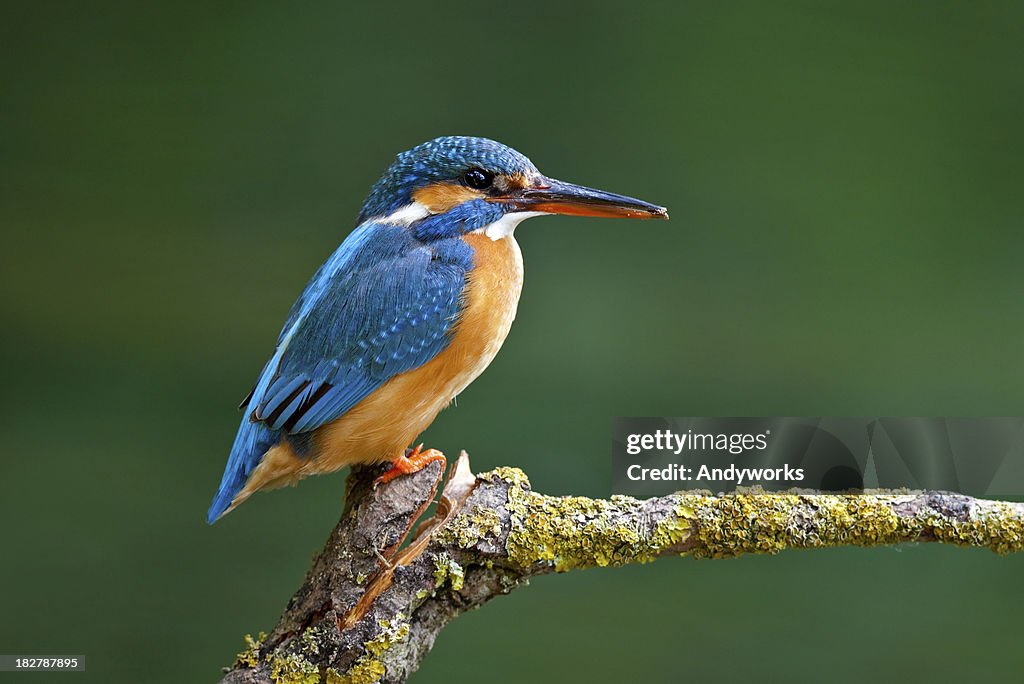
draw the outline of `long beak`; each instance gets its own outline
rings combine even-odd
[[[536,186],[516,190],[504,196],[491,198],[490,201],[506,204],[514,211],[597,217],[610,217],[650,219],[669,219],[667,209],[638,199],[551,179],[544,179]]]

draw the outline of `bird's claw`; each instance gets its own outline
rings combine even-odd
[[[446,461],[444,454],[437,449],[429,449],[423,450],[423,444],[419,444],[408,454],[402,454],[392,462],[392,467],[374,480],[372,488],[403,475],[417,472],[432,462],[441,461],[443,471]]]

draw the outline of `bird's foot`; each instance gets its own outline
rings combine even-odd
[[[423,450],[423,443],[413,449],[407,454],[402,454],[392,462],[392,467],[373,481],[374,489],[380,484],[385,483],[399,476],[417,472],[432,462],[439,460],[442,464],[442,474],[444,469],[446,461],[444,454],[438,450],[434,449]]]

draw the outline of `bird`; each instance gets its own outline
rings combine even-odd
[[[445,459],[440,451],[410,445],[491,362],[503,344],[515,317],[523,283],[523,259],[513,231],[523,220],[547,214],[644,219],[668,219],[667,209],[638,199],[548,178],[524,155],[496,141],[481,137],[447,136],[431,140],[399,154],[365,199],[353,230],[313,276],[289,312],[273,351],[240,408],[244,413],[206,519],[211,524],[259,491],[293,484],[310,475],[330,473],[350,465],[392,463],[373,486]]]

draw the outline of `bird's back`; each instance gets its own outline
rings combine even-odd
[[[211,521],[224,513],[255,470],[269,447],[286,438],[301,458],[307,458],[302,449],[313,445],[312,433],[345,414],[391,378],[426,363],[446,346],[472,263],[472,250],[461,240],[426,246],[397,226],[369,222],[356,229],[317,272],[291,310],[274,353],[263,370],[250,397],[219,488],[209,512]]]
[[[400,153],[373,187],[360,212],[359,225],[315,275],[291,311],[276,348],[244,405],[245,411],[220,486],[208,515],[211,522],[256,490],[292,482],[305,475],[334,470],[349,463],[391,460],[390,477],[410,472],[441,455],[404,454],[404,448],[491,362],[507,335],[515,315],[523,279],[522,259],[512,231],[525,219],[546,214],[638,218],[668,218],[666,209],[637,199],[553,179],[542,174],[526,156],[491,139],[445,135]]]
[[[261,375],[247,404],[220,488],[208,515],[212,521],[259,489],[279,486],[309,475],[330,472],[355,462],[377,462],[391,459],[425,429],[445,406],[486,368],[500,348],[513,321],[523,281],[521,250],[511,236],[495,240],[480,232],[427,246],[385,226],[370,225],[357,230],[316,274],[294,306],[274,354]]]

